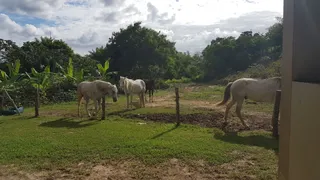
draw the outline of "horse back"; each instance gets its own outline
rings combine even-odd
[[[134,93],[140,93],[142,90],[144,93],[146,86],[144,81],[140,79],[135,79],[137,80],[132,80],[128,81],[127,86],[127,90],[128,88],[129,92]]]
[[[273,78],[265,79],[260,79],[246,78],[242,78],[235,81],[232,86],[233,92],[236,96],[238,95],[243,96],[249,99],[251,99],[257,101],[272,101],[274,97],[275,93],[275,91],[279,89],[279,84],[277,79],[271,79]]]
[[[91,82],[87,81],[82,81],[84,82],[79,83],[77,89],[78,93],[82,94],[81,95],[86,97],[95,99],[100,97],[101,95],[101,94],[97,88],[97,82],[95,81]]]

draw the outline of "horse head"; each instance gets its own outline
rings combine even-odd
[[[112,85],[112,86],[111,90],[112,88],[111,92],[113,100],[113,102],[117,102],[118,98],[118,90],[116,86],[117,85]]]
[[[118,91],[117,87],[109,82],[107,82],[99,80],[94,81],[97,83],[97,87],[100,92],[102,95],[106,95],[108,94],[112,96],[113,100],[113,102],[117,102],[118,98]]]
[[[121,76],[120,75],[119,85],[121,89],[124,89],[125,79],[126,81],[127,77]]]

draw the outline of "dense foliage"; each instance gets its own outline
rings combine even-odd
[[[178,52],[175,47],[175,43],[168,40],[166,36],[150,28],[141,26],[141,22],[137,22],[115,32],[111,36],[105,46],[98,47],[84,56],[74,53],[73,49],[62,40],[58,40],[46,37],[25,42],[20,47],[11,40],[0,39],[0,67],[3,72],[10,73],[8,64],[12,64],[18,61],[21,63],[20,72],[32,74],[31,68],[38,72],[43,72],[45,67],[49,67],[52,74],[43,91],[40,96],[41,102],[53,102],[68,101],[74,99],[75,93],[74,94],[75,86],[79,81],[101,78],[101,74],[105,74],[109,79],[116,74],[126,76],[133,78],[152,78],[156,79],[160,87],[168,86],[168,83],[187,82],[195,81],[225,83],[240,77],[255,77],[264,78],[279,75],[279,64],[277,60],[281,58],[282,50],[282,18],[277,18],[278,22],[271,26],[265,34],[255,33],[251,31],[242,32],[239,37],[217,37],[199,53],[193,55],[188,52]],[[21,83],[15,83],[15,90],[10,92],[12,97],[19,103],[27,105],[33,102],[33,95],[25,99],[25,94],[32,90],[32,86],[26,78],[22,77]],[[107,72],[103,71],[106,65],[108,65]],[[113,78],[113,83],[117,82]]]

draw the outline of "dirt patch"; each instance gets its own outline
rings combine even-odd
[[[134,179],[150,179],[169,180],[173,179],[178,180],[200,179],[231,180],[245,179],[246,180],[254,180],[258,179],[256,175],[252,174],[252,170],[256,168],[254,160],[250,160],[247,156],[247,158],[216,166],[209,164],[203,160],[194,161],[193,163],[186,163],[174,158],[162,163],[154,165],[147,165],[139,161],[134,160],[112,161],[100,163],[99,164],[81,163],[65,168],[60,168],[35,172],[25,172],[13,166],[0,166],[0,179],[13,180],[59,180],[66,179],[73,180],[77,179],[90,180],[106,179],[119,180],[125,179],[129,180]]]
[[[197,125],[204,127],[208,127],[210,128],[214,127],[219,128],[223,128],[223,113],[217,112],[212,113],[205,113],[185,114],[181,115],[181,119],[182,123]],[[172,123],[176,122],[176,118],[175,114],[165,113],[160,113],[156,114],[120,114],[120,116],[127,118],[136,118],[153,121],[159,122]],[[269,117],[258,117],[254,115],[246,115],[245,118],[247,119],[246,122],[250,127],[251,130],[257,130],[262,129],[271,131],[271,129]],[[229,132],[234,132],[244,130],[244,128],[240,121],[234,116],[229,118],[229,124],[224,129]]]

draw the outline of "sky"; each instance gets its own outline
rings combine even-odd
[[[112,35],[112,32],[116,32],[137,21],[142,21],[142,25],[160,31],[167,36],[169,40],[176,42],[176,47],[178,51],[194,53],[202,51],[214,38],[218,37],[233,36],[237,37],[243,31],[251,30],[254,32],[265,33],[268,27],[276,22],[275,17],[283,17],[283,0],[0,0],[0,38],[13,40],[19,45],[26,41],[31,41],[42,36],[50,36],[56,39],[62,39],[78,53],[84,55],[97,47],[104,46]]]

